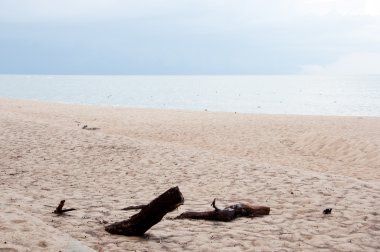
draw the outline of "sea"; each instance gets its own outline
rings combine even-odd
[[[296,75],[253,76],[249,75],[237,76],[207,76],[180,75],[158,76],[123,76],[113,75],[109,76],[93,75],[0,75],[0,98],[8,98],[47,101],[77,104],[87,104],[105,106],[144,108],[175,109],[200,111],[231,112],[265,114],[333,115],[344,116],[380,116],[380,75],[355,75],[333,76]]]

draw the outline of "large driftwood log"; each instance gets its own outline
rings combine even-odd
[[[140,212],[134,215],[128,219],[120,222],[114,223],[105,227],[106,231],[113,234],[117,234],[129,236],[141,236],[149,229],[154,225],[161,221],[161,220],[167,213],[172,211],[184,203],[184,198],[178,187],[173,187],[162,194],[156,198],[147,205],[142,208]]]
[[[215,204],[215,198],[212,204],[210,204],[214,207],[214,211],[198,212],[184,212],[175,219],[200,219],[218,221],[223,221],[227,222],[239,217],[253,217],[265,215],[269,215],[270,209],[269,207],[262,206],[258,206],[247,204],[238,204],[229,206],[223,209],[217,208]]]

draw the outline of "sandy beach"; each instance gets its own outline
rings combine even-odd
[[[0,99],[0,251],[238,251],[380,251],[380,117],[352,117],[277,115],[253,115],[247,114],[102,107],[4,99]],[[123,207],[146,203],[173,186],[179,186],[186,203],[150,229],[145,237],[127,237],[109,234],[104,229],[105,224],[126,219],[137,212],[120,211]],[[271,206],[271,214],[260,218],[241,218],[228,223],[171,219],[184,211],[193,210],[212,210],[210,204],[215,197],[220,207],[240,202]],[[57,217],[52,212],[61,199],[65,199],[68,207],[78,208],[65,216]],[[333,208],[331,216],[321,212],[328,207]],[[82,130],[84,125],[97,130]]]

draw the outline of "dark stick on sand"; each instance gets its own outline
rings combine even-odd
[[[128,211],[131,210],[138,210],[143,208],[147,206],[148,205],[138,205],[134,206],[131,206],[120,209],[123,210]]]
[[[65,212],[72,211],[76,210],[77,209],[71,208],[67,209],[63,209],[64,203],[65,205],[65,200],[61,200],[61,201],[58,206],[53,213],[60,215],[64,214]]]

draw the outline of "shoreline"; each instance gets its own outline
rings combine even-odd
[[[1,228],[0,249],[58,251],[71,243],[99,251],[123,251],[127,250],[172,251],[188,250],[205,251],[276,251],[283,249],[294,251],[313,251],[321,249],[347,251],[375,251],[380,249],[378,242],[379,232],[380,154],[380,118],[267,115],[99,107],[7,99],[0,99],[0,165],[0,210],[0,224]],[[172,186],[179,186],[186,203],[148,231],[146,238],[115,236],[104,231],[105,224],[126,219],[136,212],[119,211],[125,206],[145,204]],[[215,197],[219,208],[236,202],[271,206],[271,214],[261,218],[241,219],[228,223],[171,219],[184,211],[210,210],[210,203]],[[50,213],[61,199],[66,199],[67,207],[78,208],[62,219]],[[332,215],[323,215],[322,211],[329,207],[333,208]],[[85,124],[94,130],[82,129]]]
[[[380,116],[356,115],[333,115],[325,114],[327,115],[319,114],[293,114],[259,113],[255,113],[232,111],[219,111],[209,110],[206,108],[203,110],[197,110],[174,108],[165,108],[143,107],[137,107],[122,105],[106,105],[102,104],[80,103],[75,103],[59,101],[50,100],[28,99],[24,99],[4,97],[0,97],[0,102],[29,102],[46,104],[47,105],[52,104],[56,104],[76,106],[80,106],[92,108],[105,108],[114,109],[137,110],[166,111],[179,112],[202,113],[206,112],[210,113],[225,114],[236,114],[252,116],[270,116],[279,117],[283,116],[296,117],[318,117],[355,118],[371,118],[375,119],[380,118]]]

